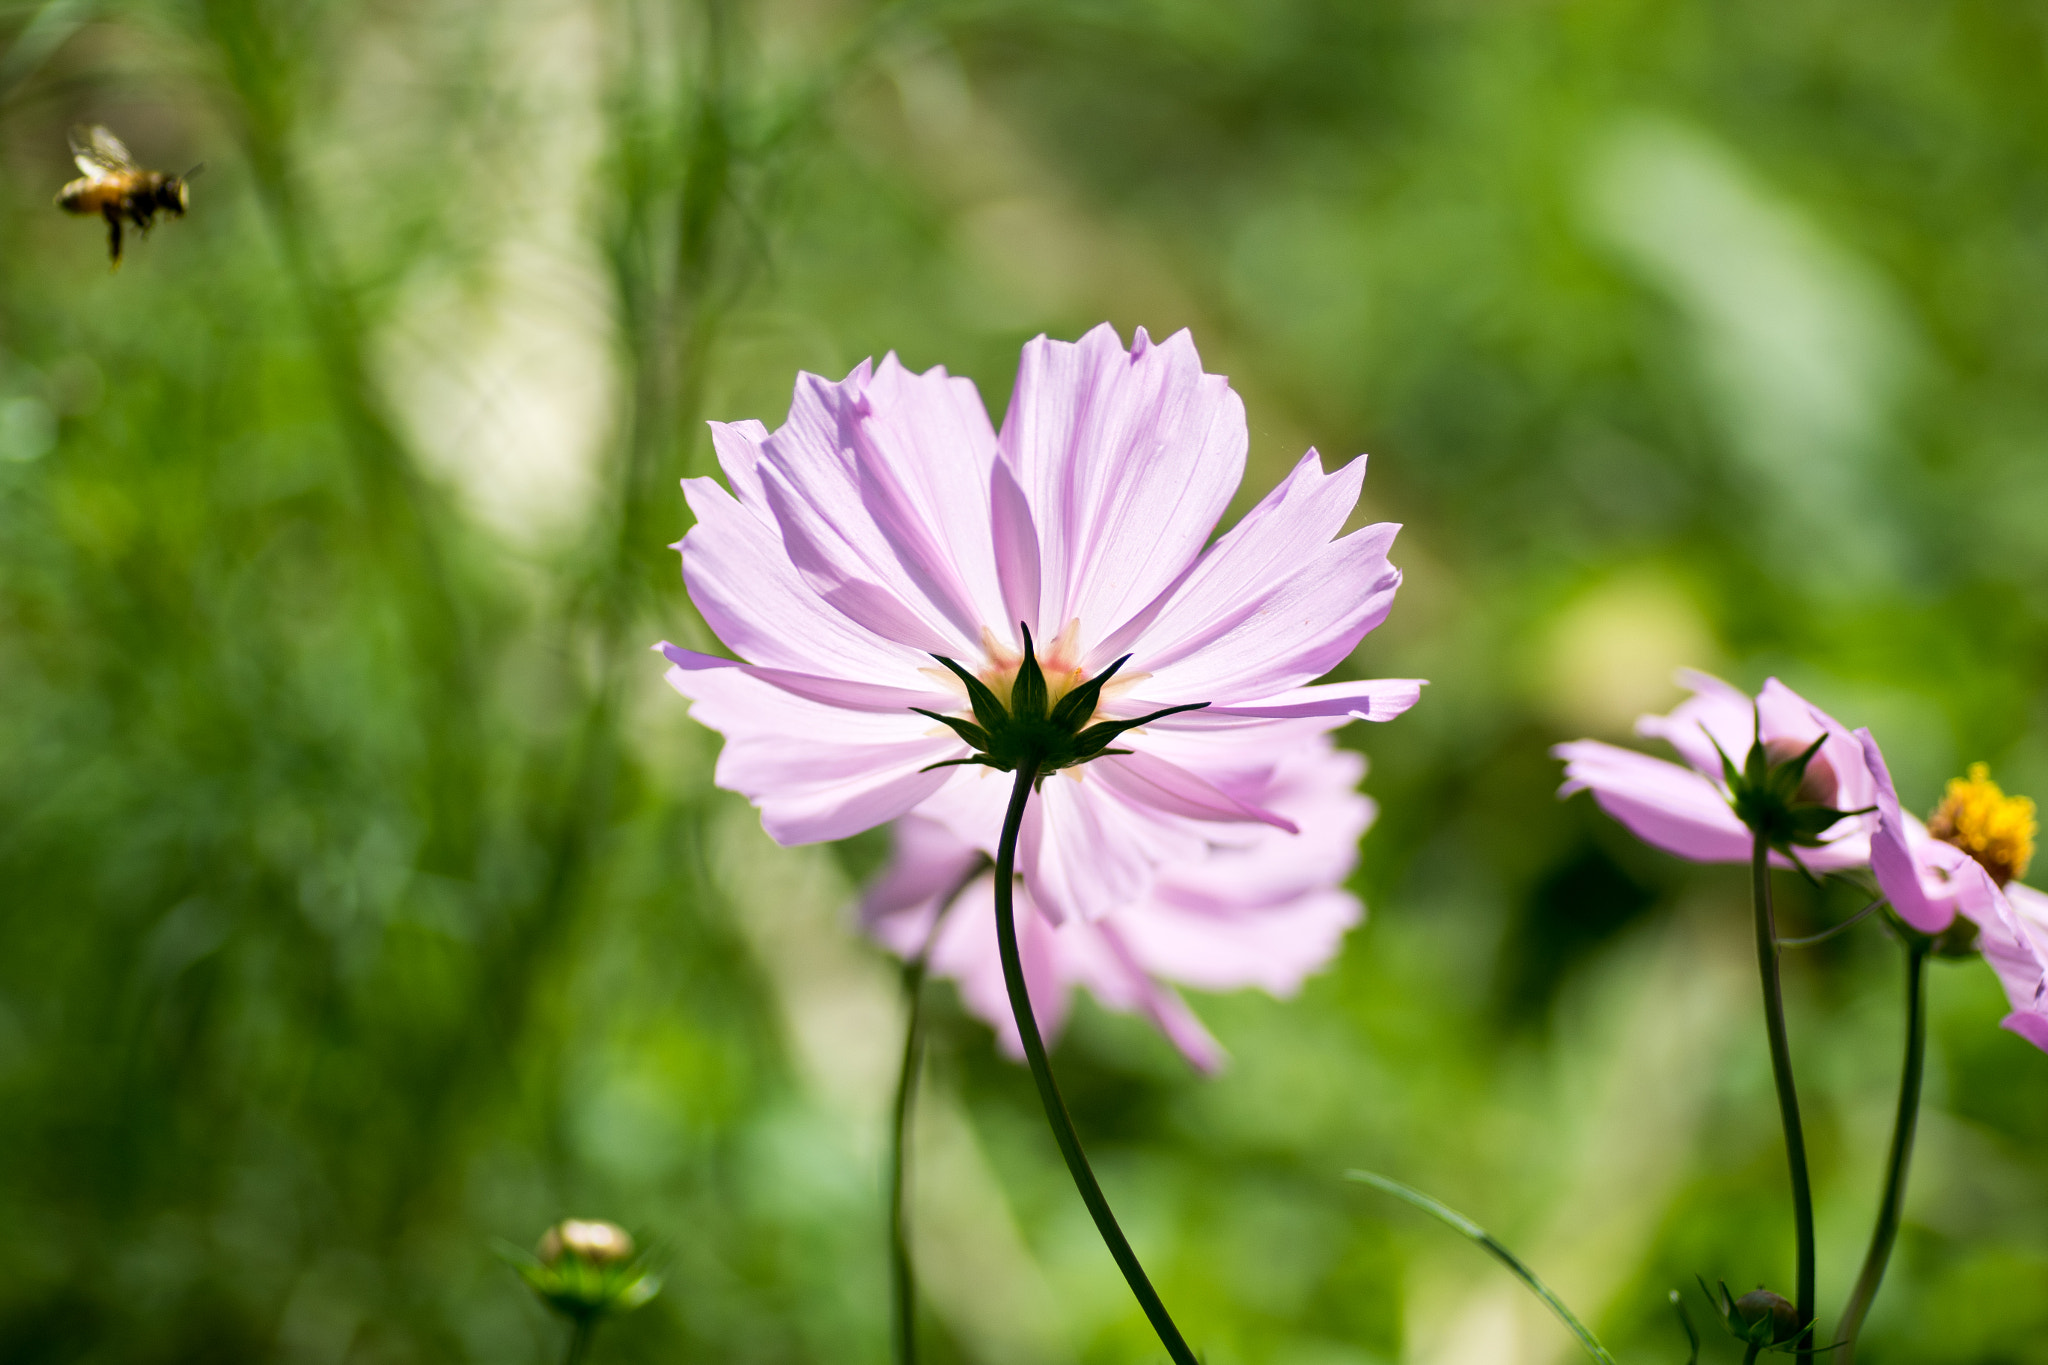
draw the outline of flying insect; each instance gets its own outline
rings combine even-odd
[[[182,218],[189,205],[187,182],[198,168],[181,176],[140,168],[122,141],[103,125],[75,128],[70,135],[70,146],[82,176],[65,185],[56,198],[57,205],[71,214],[103,216],[108,226],[110,259],[115,269],[120,265],[124,221],[146,233],[159,212]]]

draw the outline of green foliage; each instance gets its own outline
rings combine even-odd
[[[2048,23],[2018,0],[1446,6],[1421,0],[978,0],[903,6],[632,0],[347,6],[247,0],[0,5],[0,1172],[0,1357],[12,1362],[558,1360],[563,1334],[490,1249],[573,1215],[621,1220],[665,1247],[662,1295],[598,1335],[590,1360],[883,1361],[888,1350],[880,1137],[896,1033],[892,974],[842,916],[874,847],[780,851],[712,780],[715,752],[645,650],[664,636],[709,649],[666,549],[689,525],[676,480],[714,470],[704,419],[781,418],[797,368],[835,374],[882,350],[973,377],[998,412],[1028,335],[1186,327],[1247,398],[1255,497],[1313,443],[1334,460],[1371,449],[1368,513],[1401,521],[1402,597],[1347,672],[1434,679],[1423,703],[1393,726],[1353,727],[1382,810],[1355,883],[1373,916],[1300,999],[1197,998],[1234,1064],[1201,1082],[1142,1023],[1084,1008],[1056,1061],[1109,1193],[1190,1340],[1217,1364],[1341,1365],[1554,1348],[1556,1324],[1498,1307],[1499,1269],[1344,1192],[1338,1172],[1365,1163],[1476,1210],[1628,1361],[1678,1357],[1666,1294],[1695,1275],[1784,1284],[1792,1257],[1739,873],[1671,865],[1556,788],[1547,746],[1669,705],[1675,664],[1786,681],[1883,742],[1910,809],[1979,757],[2015,792],[2048,793],[2048,343]],[[1859,1349],[1872,1362],[2048,1362],[2048,1059],[1996,1028],[2003,1000],[1979,962],[1932,972],[1928,1109],[1898,1252]],[[1025,1075],[937,992],[916,1222],[934,1360],[1122,1362],[1156,1350],[1066,1184]],[[1818,1183],[1823,1324],[1846,1293],[1876,1203],[1899,1041],[1893,944],[1863,927],[1787,959],[1787,991]],[[53,209],[70,123],[106,122],[151,166],[205,165],[186,218],[162,223],[109,275],[102,230]],[[1785,881],[1788,937],[1848,918],[1861,902]]]

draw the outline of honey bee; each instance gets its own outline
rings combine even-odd
[[[140,168],[122,142],[103,125],[73,129],[69,143],[82,176],[64,186],[56,198],[57,205],[71,214],[100,214],[108,224],[110,260],[116,269],[121,261],[123,220],[146,232],[159,212],[182,218],[189,204],[187,182],[199,168],[180,176]]]

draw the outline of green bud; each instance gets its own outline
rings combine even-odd
[[[575,1322],[586,1322],[636,1309],[654,1296],[660,1288],[659,1278],[649,1272],[630,1235],[616,1224],[601,1221],[569,1219],[549,1228],[539,1240],[535,1256],[505,1246],[499,1250],[535,1294],[554,1311]]]
[[[1708,1290],[1703,1279],[1701,1286],[1723,1320],[1725,1328],[1734,1339],[1748,1346],[1766,1350],[1791,1346],[1805,1333],[1794,1305],[1783,1297],[1761,1286],[1739,1298],[1732,1297],[1724,1282],[1718,1282],[1718,1293]]]

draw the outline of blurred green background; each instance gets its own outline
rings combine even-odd
[[[615,1218],[660,1245],[665,1293],[599,1338],[596,1361],[884,1362],[888,1350],[880,1164],[901,1012],[891,965],[850,933],[844,909],[880,844],[779,851],[709,775],[717,746],[661,683],[655,639],[707,644],[667,548],[689,524],[676,479],[712,468],[704,418],[781,420],[798,367],[834,375],[882,351],[971,375],[999,414],[1026,337],[1185,327],[1248,401],[1254,498],[1310,443],[1335,459],[1372,451],[1366,514],[1403,521],[1401,600],[1347,668],[1434,681],[1397,725],[1352,728],[1383,810],[1356,881],[1372,917],[1300,999],[1197,998],[1235,1062],[1203,1082],[1139,1022],[1085,1009],[1055,1056],[1112,1195],[1188,1333],[1215,1365],[1530,1364],[1574,1359],[1571,1341],[1472,1247],[1338,1174],[1364,1164],[1421,1185],[1501,1233],[1633,1362],[1684,1358],[1664,1295],[1695,1275],[1786,1287],[1791,1244],[1739,869],[1689,869],[1637,846],[1582,799],[1558,804],[1547,746],[1673,703],[1675,665],[1786,679],[1849,723],[1874,726],[1915,808],[1972,758],[2017,790],[2048,797],[2048,14],[2026,0],[1480,4],[1450,0],[1029,0],[866,8],[834,0],[51,3],[0,7],[0,1354],[7,1362],[552,1361],[565,1339],[490,1250],[568,1214]],[[918,1142],[918,1231],[933,1361],[1090,1365],[1161,1357],[1061,1172],[1028,1082],[942,989]],[[1975,962],[1936,969],[1928,1105],[1906,1229],[1862,1358],[1888,1362],[2048,1362],[2048,1058],[2003,1032],[1992,975]],[[1868,1233],[1898,1066],[1900,954],[1873,928],[1793,957],[1787,983],[1819,1185],[1824,1320],[1833,1321]],[[101,227],[54,211],[71,123],[106,122],[152,167],[204,165],[189,218],[161,225],[110,275]],[[1781,912],[1794,933],[1854,908],[1787,883]]]

